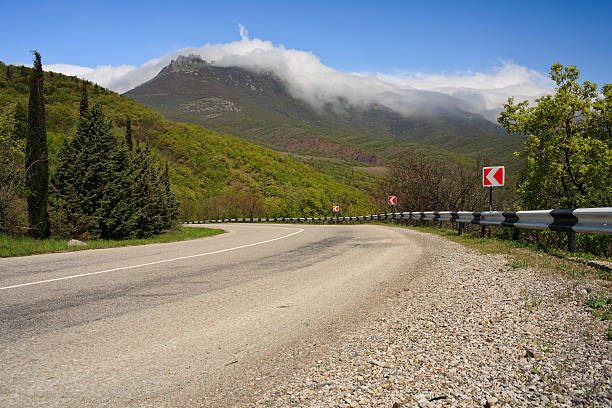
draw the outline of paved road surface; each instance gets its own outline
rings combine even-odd
[[[235,397],[257,380],[254,376],[272,367],[289,366],[303,344],[324,341],[345,324],[358,321],[369,308],[375,308],[377,296],[409,270],[421,253],[420,245],[399,229],[372,225],[338,226],[230,224],[221,226],[227,233],[213,237],[184,242],[0,259],[0,406],[152,406],[215,405],[208,402],[219,396]]]

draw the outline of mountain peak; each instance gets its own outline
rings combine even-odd
[[[165,73],[174,72],[190,72],[196,69],[202,68],[210,65],[210,63],[206,61],[199,56],[194,54],[189,54],[191,55],[185,56],[179,55],[177,58],[172,60],[169,65],[162,69],[161,74]]]

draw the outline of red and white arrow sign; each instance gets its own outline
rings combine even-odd
[[[504,166],[496,166],[492,167],[483,167],[483,187],[487,187],[504,186],[504,181],[505,173]]]
[[[338,206],[333,206],[333,212],[338,212],[340,211],[340,207]]]
[[[395,196],[388,196],[388,204],[393,206],[397,205],[397,197]]]

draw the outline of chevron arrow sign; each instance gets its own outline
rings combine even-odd
[[[483,187],[487,187],[504,186],[504,181],[505,173],[504,166],[496,166],[492,167],[483,167]]]

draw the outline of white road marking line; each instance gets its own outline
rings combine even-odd
[[[187,259],[222,253],[235,250],[267,243],[287,238],[300,233],[305,230],[300,228],[299,230],[290,234],[281,237],[244,245],[206,253],[187,256],[152,262],[143,264],[127,266],[100,271],[80,274],[63,277],[44,280],[13,285],[5,287],[0,287],[0,290],[4,290],[51,282],[77,278],[87,276],[107,273],[117,271],[130,269],[153,265],[171,262],[174,261]]]

